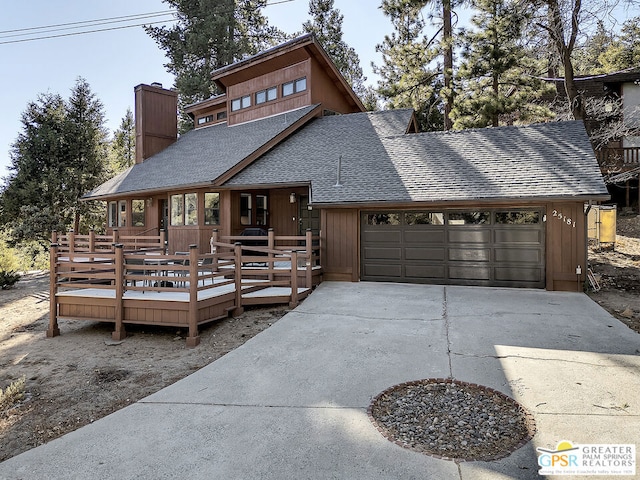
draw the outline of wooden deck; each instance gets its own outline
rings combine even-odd
[[[51,286],[50,323],[46,336],[53,337],[59,335],[58,319],[99,321],[114,323],[113,338],[119,340],[126,336],[125,324],[155,325],[188,328],[187,345],[191,347],[199,344],[198,327],[203,324],[243,312],[244,306],[251,305],[284,304],[295,306],[322,280],[322,273],[317,256],[320,247],[313,247],[314,237],[295,237],[291,246],[275,245],[277,237],[273,237],[272,248],[211,241],[212,254],[198,254],[198,245],[192,245],[188,253],[176,255],[168,255],[147,245],[141,250],[126,250],[123,243],[96,248],[97,242],[90,248],[78,248],[78,238],[71,238],[72,247],[68,247],[68,237],[61,237],[62,243],[52,243],[50,255],[51,267]]]

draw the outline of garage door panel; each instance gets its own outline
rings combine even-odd
[[[402,232],[399,230],[384,230],[379,230],[363,231],[363,240],[367,243],[391,243],[400,244],[402,240]]]
[[[398,247],[368,247],[364,249],[364,253],[366,258],[372,260],[378,260],[382,259],[387,260],[398,260],[398,261],[402,259],[402,249]]]
[[[539,282],[543,280],[543,269],[538,267],[533,267],[529,268],[523,267],[495,267],[495,280],[499,281],[520,282]]]
[[[436,248],[424,247],[418,248],[410,247],[412,248],[407,247],[405,250],[405,260],[428,260],[443,261],[445,258],[445,248],[443,247]]]
[[[491,242],[491,231],[486,229],[482,230],[477,230],[475,226],[472,231],[471,227],[453,227],[448,232],[448,237],[449,243],[481,243],[485,244]]]
[[[438,244],[445,244],[445,233],[443,229],[439,229],[437,230],[405,230],[404,235],[404,241],[407,243]]]
[[[491,266],[467,265],[451,265],[449,268],[449,279],[468,280],[491,280]]]
[[[522,218],[542,219],[544,212],[531,210],[486,209],[483,223],[447,223],[452,218],[456,221],[455,215],[463,216],[475,212],[456,211],[440,213],[445,223],[432,224],[411,222],[411,214],[425,216],[428,212],[402,211],[374,212],[374,216],[394,216],[399,223],[392,225],[370,225],[367,221],[367,214],[363,214],[361,226],[361,271],[363,280],[496,286],[533,287],[543,288],[545,284],[545,223],[518,222]]]
[[[435,280],[438,279],[445,280],[445,268],[443,264],[437,265],[426,265],[415,264],[411,265],[405,265],[405,277],[413,279],[419,279],[423,278]]]
[[[482,262],[486,262],[490,261],[491,257],[491,251],[489,248],[481,249],[476,248],[472,249],[456,248],[450,248],[449,251],[448,259],[452,261],[465,261]]]
[[[495,261],[503,263],[525,263],[540,264],[542,261],[542,251],[538,248],[495,248]]]
[[[495,243],[504,243],[517,244],[521,243],[536,244],[542,244],[542,232],[538,227],[537,229],[526,227],[516,226],[515,228],[509,229],[495,229]]]
[[[370,263],[365,266],[365,275],[373,277],[389,277],[402,278],[402,268],[400,264],[388,264],[374,263]]]

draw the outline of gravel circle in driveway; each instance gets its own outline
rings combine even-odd
[[[535,433],[535,424],[531,415],[516,401],[498,391],[479,385],[447,379],[426,379],[401,384],[390,388],[375,397],[368,411],[372,422],[385,437],[401,446],[441,458],[459,461],[489,461],[505,457],[529,441]]]

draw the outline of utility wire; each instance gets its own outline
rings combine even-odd
[[[15,33],[8,35],[3,35],[0,31],[0,39],[6,38],[21,37],[33,35],[39,35],[47,33],[84,28],[93,27],[117,23],[123,23],[136,20],[142,20],[150,18],[165,16],[172,14],[173,12],[169,13],[162,13],[131,18],[124,20],[95,21],[95,23],[87,24],[84,22],[76,22],[79,23],[85,23],[84,25],[76,25],[59,28],[53,28],[46,30],[40,30],[37,32],[31,32]],[[164,21],[176,21],[168,19]],[[38,27],[42,29],[47,27]],[[24,29],[27,30],[34,30],[32,29]],[[86,33],[84,32],[76,32],[79,33]]]
[[[178,13],[174,10],[161,11],[124,16],[110,17],[100,19],[56,24],[42,26],[0,31],[0,39],[32,35],[40,35],[46,33],[52,33],[58,31],[71,30],[81,28],[86,28],[116,23],[124,23],[137,20],[168,15]],[[0,41],[0,45],[9,44],[21,43],[39,40],[81,35],[100,32],[111,31],[178,21],[176,18],[159,21],[114,27],[62,34],[45,36],[40,36],[24,39]],[[264,7],[292,2],[296,0],[276,0],[265,4]]]
[[[56,38],[80,35],[101,32],[118,30],[137,27],[177,21],[178,20],[163,20],[165,21],[160,21],[138,24],[123,26],[100,29],[93,30],[87,31],[62,34],[41,37],[37,37],[26,39],[13,40],[0,42],[0,45],[9,44],[22,43],[32,41]]]
[[[172,13],[175,13],[175,10],[166,10],[168,11],[151,12],[124,16],[110,17],[92,20],[74,22],[41,26],[42,27],[33,27],[0,31],[0,35],[9,33],[31,31],[59,27],[64,27],[73,25],[88,24],[98,22],[123,19],[120,21],[125,21],[124,19],[138,20],[136,17],[156,16],[161,14],[164,15]]]

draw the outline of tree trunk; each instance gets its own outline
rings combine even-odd
[[[451,0],[443,0],[443,24],[444,64],[444,86],[445,90],[444,109],[444,130],[451,130],[453,123],[450,117],[453,103],[453,88],[452,84],[453,66],[452,31],[451,6]]]

